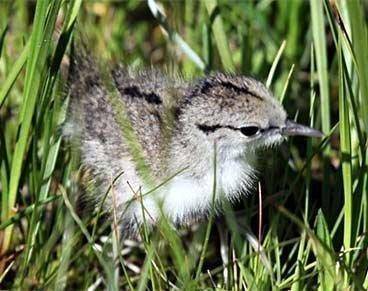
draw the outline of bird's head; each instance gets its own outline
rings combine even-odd
[[[281,104],[275,99],[267,88],[260,82],[248,77],[230,75],[219,73],[212,76],[206,77],[199,81],[195,88],[184,99],[181,118],[184,124],[189,125],[190,135],[200,141],[211,143],[216,142],[220,148],[227,148],[236,154],[255,150],[261,147],[269,147],[281,143],[287,136],[294,135],[321,137],[322,133],[312,128],[294,122],[288,119],[285,111]]]

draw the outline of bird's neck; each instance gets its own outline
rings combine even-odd
[[[177,132],[173,139],[171,149],[171,156],[170,160],[171,174],[184,170],[186,175],[199,181],[205,178],[214,177],[215,171],[218,185],[226,195],[232,195],[243,190],[248,190],[254,183],[254,177],[256,160],[256,156],[254,152],[248,152],[243,149],[230,145],[224,145],[219,143],[204,141],[200,142],[200,138],[187,129],[179,133]]]

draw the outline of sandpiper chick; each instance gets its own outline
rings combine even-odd
[[[278,145],[289,135],[321,137],[321,132],[289,120],[283,107],[262,83],[250,77],[220,73],[207,76],[191,81],[170,77],[154,69],[134,71],[122,66],[104,75],[90,56],[75,57],[70,76],[70,99],[68,119],[64,127],[64,135],[73,141],[73,145],[80,150],[82,166],[88,170],[93,189],[89,196],[97,209],[103,200],[105,209],[111,212],[115,208],[124,235],[135,233],[144,222],[152,226],[164,215],[175,224],[186,224],[206,216],[213,208],[220,209],[222,200],[233,201],[252,190],[256,180],[255,173],[258,149]]]

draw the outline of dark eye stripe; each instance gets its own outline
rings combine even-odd
[[[255,135],[259,133],[259,132],[263,132],[264,130],[259,128],[259,127],[252,125],[254,126],[249,126],[238,128],[232,126],[226,125],[221,125],[219,124],[213,125],[197,124],[197,128],[202,131],[206,134],[212,133],[219,129],[223,128],[227,128],[233,130],[239,131],[244,135],[250,137]]]

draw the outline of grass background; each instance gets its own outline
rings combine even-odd
[[[368,238],[367,145],[368,123],[368,71],[367,2],[358,0],[226,1],[222,0],[157,2],[153,1],[23,1],[0,1],[0,190],[1,194],[0,237],[0,289],[90,289],[128,290],[197,289],[266,290],[290,289],[351,290],[368,288]],[[73,33],[85,35],[88,46],[100,63],[157,66],[191,77],[215,70],[230,71],[254,76],[265,82],[284,105],[290,116],[301,122],[322,129],[326,136],[323,140],[291,139],[278,150],[264,153],[260,189],[233,207],[227,206],[222,218],[212,218],[189,229],[173,230],[165,221],[151,234],[144,233],[142,242],[120,241],[113,222],[99,219],[100,213],[93,213],[88,217],[79,217],[75,210],[75,200],[79,178],[78,159],[60,137],[60,126],[64,120],[68,100],[63,79],[63,65]]]

